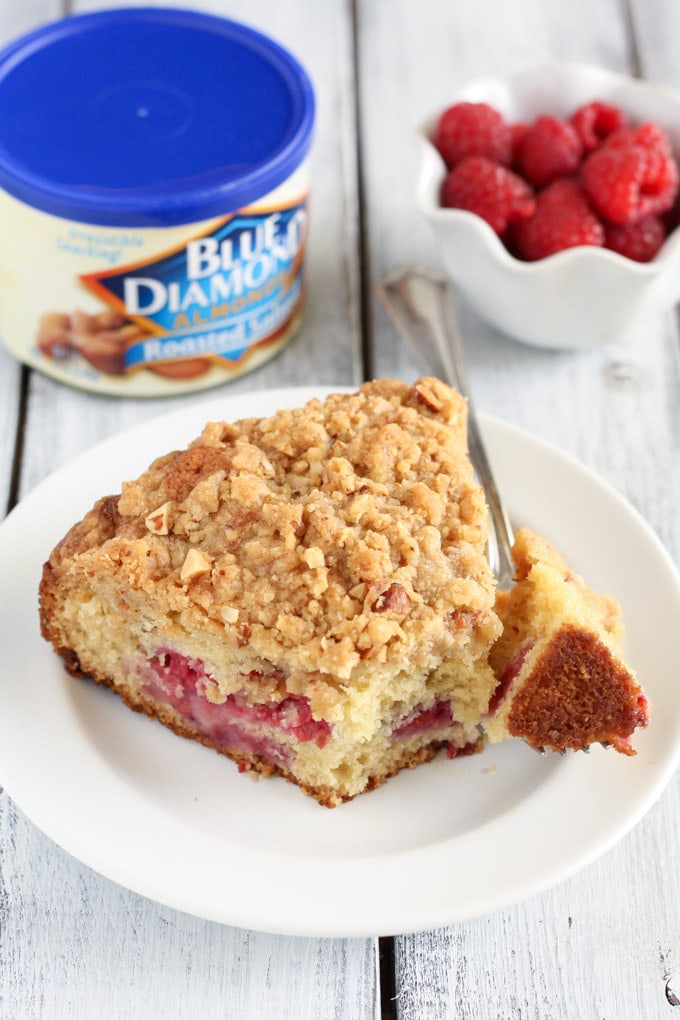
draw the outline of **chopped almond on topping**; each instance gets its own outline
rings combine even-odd
[[[390,611],[402,614],[408,613],[411,605],[409,597],[402,585],[396,583],[392,583],[389,588],[378,596],[373,606],[373,611],[379,613]]]
[[[444,405],[443,393],[439,391],[439,387],[436,380],[432,379],[421,379],[414,385],[413,389],[417,400],[435,414],[439,412]]]
[[[182,566],[180,576],[182,581],[192,580],[197,577],[210,572],[212,565],[212,560],[198,549],[192,548],[188,552]]]
[[[325,559],[324,554],[321,548],[316,546],[312,546],[304,550],[303,557],[308,567],[313,568],[325,567]]]
[[[145,524],[148,530],[152,533],[158,535],[167,535],[169,532],[169,513],[170,503],[166,502],[146,517]]]

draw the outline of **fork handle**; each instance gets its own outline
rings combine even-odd
[[[468,439],[470,456],[485,493],[491,520],[489,551],[491,566],[501,588],[511,587],[514,572],[511,550],[514,539],[509,517],[495,482],[480,431],[471,396],[451,291],[445,278],[434,271],[423,267],[408,266],[396,270],[387,276],[377,288],[378,294],[399,333],[415,352],[426,369],[456,389],[466,398],[468,410]]]

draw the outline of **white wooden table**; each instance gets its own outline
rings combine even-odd
[[[0,790],[0,1020],[90,1018],[231,1018],[235,1020],[363,1018],[511,1020],[660,1020],[680,1015],[680,777],[676,774],[656,806],[613,850],[552,890],[505,911],[440,930],[396,937],[377,929],[374,939],[307,939],[255,933],[208,922],[159,906],[100,877],[52,844]],[[466,78],[559,58],[590,62],[680,87],[680,6],[673,0],[391,0],[198,0],[193,5],[247,22],[289,45],[307,67],[315,83],[318,105],[309,263],[310,303],[303,332],[281,357],[232,385],[233,393],[297,383],[352,384],[379,374],[412,379],[417,370],[374,297],[374,282],[404,261],[439,265],[432,237],[414,209],[415,124]],[[488,327],[463,305],[461,312],[470,375],[478,406],[543,437],[596,471],[639,509],[676,561],[680,560],[680,341],[675,315],[642,326],[635,341],[577,355],[541,352],[513,343]],[[48,474],[88,445],[122,428],[187,402],[97,399],[27,371],[0,350],[0,507],[10,508]],[[95,0],[0,0],[0,42],[64,13],[121,5]]]

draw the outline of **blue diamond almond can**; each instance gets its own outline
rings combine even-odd
[[[163,396],[213,387],[251,371],[280,351],[301,325],[305,296],[304,258],[308,219],[309,158],[314,118],[314,95],[307,72],[285,48],[252,28],[221,18],[182,9],[128,8],[61,19],[13,42],[0,55],[0,337],[16,358],[65,383],[101,393],[135,397]]]

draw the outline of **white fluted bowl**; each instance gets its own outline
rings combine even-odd
[[[652,262],[640,263],[603,248],[581,246],[532,262],[521,261],[510,254],[492,228],[481,218],[469,212],[440,207],[440,191],[447,167],[430,140],[438,119],[447,107],[461,101],[486,102],[499,110],[509,122],[528,121],[543,113],[566,117],[583,104],[598,99],[618,105],[634,123],[654,121],[668,132],[676,154],[680,156],[680,92],[622,76],[596,67],[571,64],[554,64],[504,76],[474,80],[456,91],[420,129],[421,161],[417,187],[417,205],[435,232],[446,273],[479,313],[498,329],[527,344],[554,349],[583,349],[613,341],[630,331],[645,318],[670,309],[680,301],[680,227],[673,230]]]

